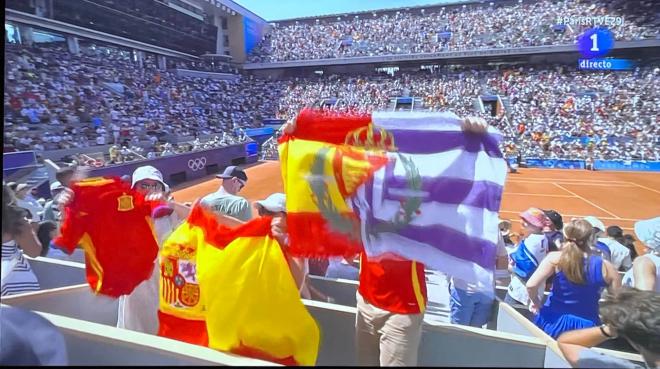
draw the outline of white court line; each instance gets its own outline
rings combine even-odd
[[[631,182],[625,181],[614,181],[602,180],[594,179],[590,180],[584,179],[579,179],[561,178],[557,178],[537,177],[533,177],[535,178],[523,179],[521,180],[537,180],[548,181],[559,182],[563,181],[580,182],[595,182],[616,183],[629,183]]]
[[[585,216],[575,216],[562,214],[562,217],[567,217],[582,218]],[[518,223],[522,223],[522,220],[518,219],[508,219],[509,221]],[[620,227],[624,230],[634,231],[634,228],[622,227]],[[609,220],[610,218],[599,217],[602,219],[607,219]],[[625,220],[623,219],[618,219],[621,220]]]
[[[615,214],[601,207],[581,196],[573,192],[558,184],[553,182],[553,186],[554,185],[567,192],[574,195],[582,200],[595,207],[611,215],[617,219],[622,219]]]
[[[660,191],[654,189],[641,185],[638,184],[633,182],[627,182],[637,187],[644,189],[660,194]]]
[[[615,187],[632,188],[635,186],[619,184],[599,183],[590,183],[572,182],[571,180],[561,181],[545,182],[541,181],[523,180],[507,180],[506,183],[522,183],[539,184],[560,183],[568,185],[594,186]]]
[[[512,192],[503,192],[503,195],[509,195],[530,196],[548,197],[569,198],[576,198],[576,196],[568,195],[563,195],[543,194],[524,193]]]
[[[619,217],[615,218],[602,216],[598,216],[599,219],[612,220],[628,221],[635,222],[640,220],[642,219],[621,218]],[[569,218],[583,218],[589,216],[587,215],[580,215],[566,214],[560,213],[564,219]],[[519,214],[525,210],[519,211],[513,211],[501,210],[500,213]]]

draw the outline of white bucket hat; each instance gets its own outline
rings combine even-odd
[[[634,224],[634,229],[636,237],[648,247],[656,251],[660,251],[660,217],[656,217],[651,219],[639,221]]]
[[[269,196],[263,200],[257,201],[254,203],[261,205],[267,210],[271,212],[286,212],[286,198],[285,194],[281,193],[274,193]]]
[[[598,228],[603,232],[607,231],[606,230],[606,228],[603,222],[599,219],[593,216],[588,216],[583,219],[592,225],[592,227]]]
[[[59,190],[60,189],[64,189],[64,186],[58,181],[54,181],[50,186],[50,190],[53,191]]]
[[[130,187],[135,187],[136,183],[142,180],[149,179],[154,180],[159,182],[163,185],[163,189],[165,189],[166,185],[163,179],[162,173],[159,170],[152,166],[142,166],[137,168],[136,168],[132,175],[132,186]]]

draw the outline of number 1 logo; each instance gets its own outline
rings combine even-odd
[[[614,45],[614,36],[611,31],[605,28],[593,28],[583,33],[578,39],[578,44],[577,42],[578,49],[584,58],[590,59],[604,57],[610,52]]]
[[[599,52],[598,43],[598,35],[599,34],[595,33],[594,34],[590,36],[590,38],[592,41],[592,46],[590,50],[590,51]]]

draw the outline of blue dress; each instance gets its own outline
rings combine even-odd
[[[570,281],[562,271],[556,273],[551,293],[535,319],[535,324],[556,340],[563,333],[567,331],[597,326],[601,324],[598,312],[600,295],[603,289],[608,284],[604,281],[602,271],[603,257],[591,255],[584,260],[586,282],[582,284],[577,284]]]

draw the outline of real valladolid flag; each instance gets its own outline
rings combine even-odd
[[[214,349],[288,365],[314,365],[317,357],[320,337],[318,326],[302,302],[297,287],[280,246],[270,235],[270,217],[258,218],[234,229],[219,225],[214,215],[196,204],[187,219],[168,239],[161,254],[161,282],[160,335],[206,346]]]
[[[287,196],[287,205],[292,253],[321,256],[341,254],[341,248],[328,234],[345,234],[348,239],[360,239],[358,248],[364,250],[370,258],[395,257],[418,261],[430,268],[484,287],[492,286],[498,228],[498,215],[506,172],[506,164],[498,147],[501,134],[491,126],[487,135],[462,132],[460,119],[452,113],[387,112],[355,117],[333,113],[305,110],[298,116],[295,132],[280,139],[280,158]],[[357,151],[362,159],[358,160],[360,170],[328,163],[337,161],[331,152]],[[350,191],[332,191],[343,182],[352,184]],[[315,228],[295,227],[307,223],[316,222]],[[300,212],[302,202],[307,207]],[[324,159],[324,168],[318,164]]]

